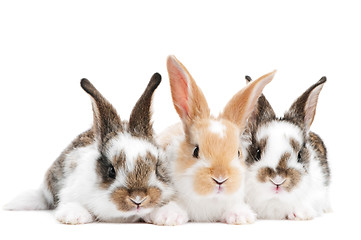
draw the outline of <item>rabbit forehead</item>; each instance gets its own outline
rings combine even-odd
[[[191,137],[190,141],[196,145],[200,146],[200,151],[203,156],[208,159],[233,159],[238,150],[239,146],[239,131],[238,127],[234,124],[227,120],[221,119],[203,119],[198,121],[193,124],[191,133]]]
[[[152,143],[142,138],[135,137],[127,133],[122,133],[113,138],[110,142],[108,149],[108,153],[109,159],[114,159],[118,156],[124,155],[124,166],[127,171],[133,171],[135,167],[138,160],[151,156],[156,159],[158,158],[158,148]]]
[[[302,129],[295,125],[291,123],[284,121],[280,121],[276,120],[271,122],[268,124],[263,126],[258,130],[257,134],[257,138],[258,142],[262,142],[262,140],[265,140],[264,146],[261,152],[262,163],[268,166],[276,168],[280,159],[282,159],[283,154],[291,154],[291,158],[294,158],[302,145],[304,141]],[[289,165],[292,161],[287,161]]]
[[[268,139],[268,146],[269,144],[276,145],[272,147],[274,147],[279,146],[276,148],[281,148],[287,146],[288,146],[291,141],[292,140],[301,143],[304,141],[303,136],[303,132],[301,128],[293,124],[286,121],[283,121],[275,120],[259,128],[259,129],[256,136],[258,141],[262,139]],[[281,142],[285,144],[280,144]]]

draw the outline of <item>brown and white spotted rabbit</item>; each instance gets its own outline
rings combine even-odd
[[[328,196],[330,180],[330,173],[325,145],[318,135],[309,130],[314,119],[318,97],[327,78],[323,77],[303,93],[292,105],[282,118],[278,118],[263,94],[259,99],[257,105],[249,120],[247,131],[242,135],[246,157],[247,170],[246,183],[246,194],[247,202],[256,212],[259,219],[295,219],[302,220],[311,219],[330,209]],[[246,77],[248,81],[252,80]]]
[[[9,210],[28,210],[55,209],[55,216],[58,221],[68,224],[79,224],[88,223],[96,220],[101,221],[132,222],[146,216],[159,206],[166,204],[172,196],[173,191],[169,184],[168,177],[163,164],[164,154],[156,144],[153,138],[153,133],[150,110],[152,97],[155,90],[161,82],[161,77],[157,72],[151,79],[147,87],[135,106],[128,121],[122,121],[113,107],[87,79],[81,79],[81,87],[91,96],[94,116],[94,123],[92,128],[78,136],[62,153],[47,172],[42,186],[39,190],[24,193],[4,207]]]

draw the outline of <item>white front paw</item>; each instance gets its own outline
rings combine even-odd
[[[64,224],[73,224],[71,225],[79,224],[83,224],[93,222],[93,216],[89,213],[87,209],[86,209],[81,205],[77,203],[67,203],[63,204],[60,204],[57,209],[55,215],[56,219],[60,222]]]
[[[225,212],[222,217],[222,222],[229,224],[236,224],[238,225],[243,224],[247,224],[254,223],[256,220],[256,214],[246,205],[242,207],[241,207]]]
[[[286,219],[291,220],[311,220],[316,217],[316,212],[311,208],[304,208],[302,209],[297,209],[294,211],[290,213],[286,216]]]
[[[154,210],[153,212],[149,214],[147,221],[154,224],[159,225],[164,225],[171,226],[183,224],[187,222],[188,222],[188,216],[187,212],[182,209],[175,202],[171,202],[159,208]]]

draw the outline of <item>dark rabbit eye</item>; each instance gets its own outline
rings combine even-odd
[[[301,151],[298,152],[298,157],[297,161],[300,162],[302,161]]]
[[[115,170],[113,166],[110,166],[108,169],[108,177],[114,179],[115,179],[116,175]]]
[[[256,155],[255,160],[258,161],[260,160],[261,156],[261,150],[258,148],[256,152]]]
[[[238,151],[238,156],[240,159],[240,154],[241,156],[239,149]]]
[[[194,158],[198,158],[199,156],[199,147],[197,144],[193,151],[193,156]]]

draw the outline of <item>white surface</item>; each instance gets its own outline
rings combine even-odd
[[[22,191],[38,187],[46,170],[76,135],[90,127],[92,120],[90,99],[79,86],[80,78],[87,77],[115,107],[122,118],[128,118],[131,110],[154,72],[159,72],[164,79],[154,97],[154,126],[157,132],[179,120],[171,101],[166,65],[166,56],[173,53],[188,69],[203,91],[214,114],[220,112],[230,98],[245,85],[244,74],[256,78],[275,69],[279,70],[272,83],[267,86],[264,92],[278,114],[283,113],[302,92],[325,75],[328,79],[321,93],[314,123],[311,128],[323,138],[328,148],[332,175],[331,201],[334,212],[312,221],[303,222],[283,221],[258,221],[254,224],[245,226],[228,226],[224,224],[188,224],[177,227],[160,227],[144,224],[92,224],[80,226],[67,226],[58,224],[50,212],[0,212],[0,239],[23,239],[33,235],[40,239],[61,239],[92,236],[115,238],[134,237],[185,239],[191,237],[205,237],[215,239],[243,238],[292,239],[339,237],[351,239],[360,239],[358,228],[360,209],[360,118],[360,73],[361,39],[359,28],[361,18],[357,1],[304,1],[298,4],[288,1],[251,1],[247,3],[239,1],[194,1],[133,1],[129,4],[116,1],[61,1],[56,3],[51,1],[0,1],[0,151],[0,172],[1,206]]]

